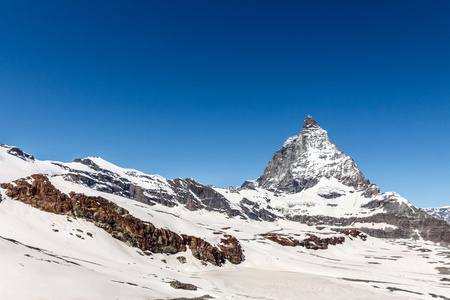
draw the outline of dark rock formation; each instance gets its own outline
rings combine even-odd
[[[172,298],[168,300],[202,300],[209,299],[213,299],[215,298],[207,294],[199,297],[189,298],[184,297],[178,298]]]
[[[197,237],[183,235],[183,237],[169,230],[156,228],[153,224],[141,220],[129,214],[127,210],[101,197],[93,197],[71,192],[69,196],[62,193],[52,185],[46,176],[38,174],[25,179],[16,180],[13,184],[5,183],[0,186],[6,190],[6,195],[14,199],[28,204],[38,209],[48,212],[67,215],[77,218],[81,218],[94,223],[98,227],[102,228],[116,238],[131,246],[136,247],[144,251],[149,251],[157,253],[175,253],[186,250],[186,245],[190,246],[193,255],[200,259],[209,261],[214,264],[219,266],[224,263],[226,258],[233,263],[239,263],[242,259],[242,248],[235,238],[226,236],[224,240],[227,241],[227,247],[220,249]]]
[[[83,170],[71,169],[61,164],[57,165],[71,172],[62,176],[67,180],[86,185],[96,190],[113,194],[132,199],[151,205],[158,203],[166,206],[171,207],[181,204],[190,210],[204,209],[225,212],[230,211],[230,205],[226,198],[216,191],[211,187],[203,185],[190,178],[184,180],[179,178],[172,180],[168,180],[161,177],[146,175],[131,171],[127,175],[146,181],[153,182],[155,186],[160,186],[161,188],[146,189],[127,179],[118,174],[102,168],[89,158],[75,159],[74,162],[86,165],[93,170],[89,172]],[[167,189],[173,190],[172,194]]]
[[[264,234],[261,234],[261,236],[272,241],[277,243],[283,246],[293,246],[291,247],[299,246],[304,247],[311,250],[328,249],[328,245],[334,245],[341,244],[345,242],[345,237],[341,236],[337,237],[324,238],[320,238],[315,235],[311,234],[307,234],[308,238],[301,241],[298,240],[293,237],[285,235],[272,233],[268,233]]]
[[[177,259],[180,263],[185,264],[186,262],[186,257],[184,256],[178,256]]]
[[[358,230],[354,229],[344,229],[339,232],[342,234],[344,234],[351,237],[355,238],[359,238],[363,240],[364,241],[366,241],[367,237],[365,234]]]
[[[20,148],[16,147],[12,147],[2,144],[0,144],[0,146],[8,149],[7,152],[9,154],[17,157],[25,161],[33,161],[35,160],[33,156],[27,153],[23,152]]]
[[[241,207],[243,213],[251,219],[260,221],[262,220],[271,222],[276,220],[277,216],[266,209],[265,208],[261,208],[259,204],[251,201],[246,198],[243,198],[240,202],[240,209]]]
[[[444,246],[449,245],[450,239],[450,225],[444,221],[435,219],[424,212],[420,212],[417,208],[417,212],[415,215],[407,216],[386,213],[365,217],[334,218],[327,216],[314,216],[298,215],[289,217],[290,220],[310,225],[349,226],[356,222],[361,223],[368,223],[367,227],[360,226],[355,228],[371,236],[381,238],[402,238],[406,239],[413,238],[418,238],[418,233],[423,239],[438,243]],[[370,227],[371,223],[386,223],[397,228],[374,229]],[[337,228],[337,231],[342,230]]]
[[[229,235],[225,235],[225,239],[221,239],[221,244],[219,244],[219,248],[213,246],[206,241],[200,238],[192,236],[182,235],[187,244],[191,250],[193,256],[201,260],[206,261],[218,266],[222,265],[227,258],[231,262],[236,264],[241,262],[243,258],[243,251],[237,239]]]
[[[224,254],[224,258],[231,262],[232,263],[236,264],[240,263],[243,259],[243,251],[241,246],[238,240],[234,237],[230,235],[224,235],[224,238],[222,238],[220,243],[218,246]]]
[[[193,290],[193,291],[197,290],[197,287],[195,285],[186,283],[182,283],[179,281],[175,281],[177,280],[170,282],[170,286],[176,289]]]
[[[304,122],[303,127],[304,130],[316,129],[320,128],[315,120],[309,115],[308,115]]]

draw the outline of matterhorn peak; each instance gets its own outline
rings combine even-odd
[[[363,192],[365,196],[375,195],[379,192],[378,188],[367,180],[360,171],[352,158],[343,153],[335,144],[331,142],[326,131],[322,129],[312,117],[308,115],[304,122],[302,131],[296,136],[289,138],[283,145],[281,149],[276,152],[267,166],[263,174],[256,181],[260,187],[275,191],[293,193],[297,193],[314,186],[323,178],[335,178],[342,184],[353,187],[357,190]]]
[[[308,115],[303,124],[303,129],[305,130],[318,129],[320,128],[316,121],[309,115]]]

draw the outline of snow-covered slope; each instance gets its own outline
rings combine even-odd
[[[450,206],[445,206],[447,207],[431,208],[423,208],[424,211],[438,219],[446,221],[448,223],[450,223]]]
[[[69,182],[60,177],[53,177],[50,182],[63,192],[75,191],[93,196],[100,196],[130,211],[132,215],[177,232],[189,232],[213,241],[221,233],[232,234],[240,240],[245,252],[245,260],[237,265],[227,263],[221,267],[203,263],[188,253],[143,255],[139,249],[130,247],[109,235],[106,231],[85,220],[41,211],[6,196],[4,190],[0,190],[2,199],[0,203],[0,243],[2,251],[0,262],[3,267],[0,273],[0,298],[5,299],[170,299],[183,297],[192,298],[208,295],[217,299],[298,299],[299,295],[309,299],[333,298],[338,299],[432,299],[439,296],[445,297],[449,289],[445,284],[448,259],[447,249],[422,241],[385,241],[370,237],[365,240],[347,237],[345,243],[331,246],[324,250],[312,250],[302,247],[283,246],[263,237],[268,233],[299,239],[305,238],[309,233],[324,238],[337,235],[329,226],[316,227],[290,221],[263,222],[238,218],[230,219],[222,213],[202,210],[191,211],[182,206],[172,208],[159,204],[150,206],[119,196],[97,191],[76,183]],[[170,285],[174,281],[194,285],[196,290],[176,289]]]

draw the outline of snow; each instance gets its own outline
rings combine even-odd
[[[140,255],[136,249],[127,246],[88,222],[40,211],[22,203],[6,198],[0,204],[0,242],[2,253],[0,263],[4,266],[0,272],[0,296],[4,299],[122,299],[166,299],[176,297],[196,297],[207,294],[219,299],[242,299],[251,297],[261,299],[298,299],[299,295],[311,299],[433,299],[429,294],[448,295],[448,288],[440,283],[442,276],[434,268],[450,263],[450,259],[442,254],[449,250],[424,242],[382,240],[370,237],[365,242],[357,238],[349,239],[343,244],[316,251],[298,247],[285,247],[260,237],[261,233],[274,232],[288,235],[311,233],[323,236],[334,234],[330,229],[317,230],[313,227],[289,221],[261,222],[237,219],[230,222],[224,215],[212,212],[188,211],[178,207],[178,217],[171,214],[176,212],[164,206],[149,206],[116,196],[93,191],[97,195],[106,196],[111,200],[154,222],[185,233],[202,236],[213,242],[214,238],[213,230],[235,235],[240,240],[245,252],[245,261],[238,265],[227,263],[222,267],[204,266],[188,252],[174,255],[156,254],[149,257]],[[199,291],[185,291],[172,289],[167,283],[174,279],[199,286]],[[422,295],[398,291],[390,292],[387,287],[394,287],[418,293]],[[181,255],[187,258],[187,264],[180,264],[176,257]],[[52,183],[64,189],[61,178],[56,178]],[[74,184],[75,190],[84,191],[85,187]],[[3,238],[13,239],[23,244],[17,245]],[[38,251],[23,245],[44,249]],[[75,234],[80,234],[84,239],[77,238]],[[418,249],[426,249],[430,252],[423,252]],[[118,283],[127,282],[135,285]]]
[[[449,287],[441,280],[450,276],[438,273],[450,265],[449,249],[421,240],[385,240],[369,237],[365,240],[347,237],[343,245],[330,246],[327,250],[311,250],[301,247],[282,246],[261,236],[269,232],[288,236],[301,240],[311,233],[320,237],[342,236],[326,225],[319,228],[281,219],[274,222],[267,222],[230,218],[222,213],[204,210],[190,211],[181,205],[170,208],[159,204],[151,206],[126,198],[98,191],[90,187],[66,180],[61,175],[68,174],[68,168],[91,173],[99,172],[81,163],[55,163],[48,161],[25,161],[7,153],[5,147],[0,147],[0,183],[37,173],[48,174],[53,185],[65,193],[73,191],[93,196],[100,196],[125,208],[133,215],[158,227],[203,238],[216,245],[225,234],[234,235],[244,248],[245,260],[237,266],[227,262],[223,267],[205,266],[190,253],[141,255],[138,249],[127,246],[90,222],[45,212],[11,199],[0,188],[0,248],[3,252],[0,256],[0,299],[167,299],[181,297],[197,297],[208,294],[217,299],[327,299],[434,299],[431,294],[449,297]],[[366,199],[360,193],[334,179],[323,177],[316,186],[296,194],[275,193],[262,189],[214,189],[229,200],[232,208],[239,208],[243,197],[264,207],[271,206],[275,214],[305,214],[337,217],[375,214],[383,211],[360,208],[370,201],[388,198],[411,205],[394,192]],[[115,166],[99,158],[90,158],[100,168],[108,170],[113,176],[122,177],[146,188],[159,188],[171,191],[166,179],[157,175],[147,175],[138,171]],[[173,279],[199,286],[197,291],[175,290],[169,284]],[[395,226],[384,223],[356,223],[352,225],[376,229],[395,229]],[[337,192],[341,197],[329,199],[319,196]],[[185,256],[188,263],[182,264],[177,260],[177,256]]]
[[[281,215],[297,215],[295,214],[308,215],[337,217],[346,217],[359,215],[363,212],[367,217],[384,211],[377,208],[377,211],[360,207],[374,200],[382,200],[384,196],[380,195],[373,198],[365,198],[361,192],[355,191],[354,188],[344,185],[334,178],[328,178],[322,177],[316,185],[297,194],[277,193],[271,192],[257,187],[255,190],[243,189],[233,192],[228,189],[215,188],[215,190],[225,197],[237,208],[241,200],[245,198],[258,204],[263,207],[270,205],[274,211]],[[332,193],[334,192],[342,194],[342,196],[334,199],[327,199],[319,195]],[[398,195],[398,199],[402,199]]]
[[[61,172],[61,168],[53,164],[49,161],[41,161],[37,160],[33,161],[26,161],[7,152],[8,148],[0,147],[0,182],[9,182],[16,179],[39,173],[44,174],[52,175],[57,174]]]
[[[445,207],[433,208],[425,208],[421,210],[423,210],[429,214],[437,218],[445,221],[449,223],[450,223],[450,206],[443,206]]]

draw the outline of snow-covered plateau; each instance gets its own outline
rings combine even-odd
[[[69,163],[39,160],[15,147],[0,145],[0,265],[0,299],[328,299],[450,299],[450,225],[417,208],[394,192],[380,193],[378,188],[363,176],[352,159],[339,150],[312,118],[308,116],[299,135],[291,138],[277,151],[259,179],[246,181],[240,188],[218,188],[206,186],[191,179],[169,179],[119,167],[97,157],[89,157]]]

